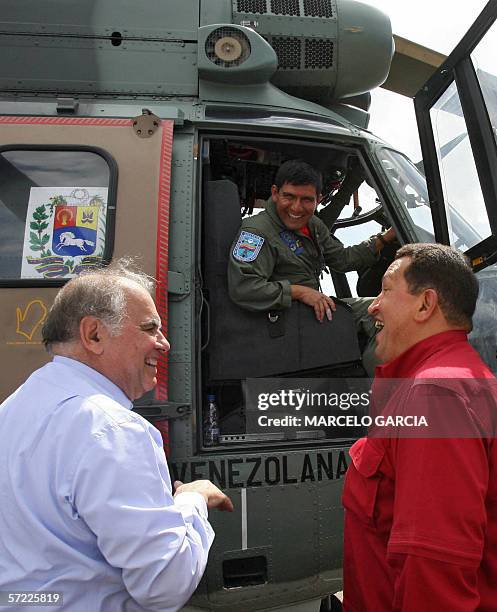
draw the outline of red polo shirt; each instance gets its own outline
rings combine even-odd
[[[362,438],[349,449],[352,461],[346,476],[343,498],[345,510],[344,577],[344,611],[349,612],[441,612],[497,611],[497,446],[492,437],[442,439]],[[475,382],[467,379],[493,379],[493,375],[468,342],[464,332],[452,331],[435,335],[417,344],[393,361],[377,368],[376,377],[413,379],[413,386],[409,395],[410,401],[416,402],[416,393],[422,393],[424,402],[431,384],[414,385],[414,379],[437,379],[437,389],[443,388],[452,405],[471,416],[474,410],[486,412],[494,420],[497,416],[497,394],[493,389],[477,399],[478,405],[475,409]],[[447,379],[446,390],[442,379]]]

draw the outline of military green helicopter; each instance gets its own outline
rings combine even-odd
[[[217,534],[206,573],[189,605],[190,610],[248,611],[276,609],[298,612],[332,610],[341,582],[342,528],[341,489],[348,462],[348,448],[362,429],[313,428],[289,433],[249,430],[243,382],[247,379],[329,377],[346,380],[365,377],[353,323],[346,308],[339,308],[332,323],[320,327],[306,307],[295,304],[283,314],[246,312],[228,300],[226,270],[230,247],[243,217],[262,209],[280,163],[301,157],[321,171],[326,186],[321,210],[336,237],[348,245],[392,225],[400,242],[435,241],[449,243],[469,253],[483,286],[472,341],[496,371],[495,295],[497,163],[493,77],[473,64],[477,54],[488,60],[486,42],[495,37],[496,0],[492,0],[462,42],[442,65],[422,63],[421,75],[435,73],[415,98],[423,150],[423,170],[368,131],[370,91],[388,79],[413,93],[424,83],[403,72],[387,15],[356,0],[148,0],[146,4],[122,0],[1,2],[0,137],[0,356],[3,367],[0,389],[2,399],[48,359],[41,346],[40,328],[58,288],[71,276],[124,255],[137,256],[141,267],[157,279],[157,306],[173,349],[159,366],[157,391],[136,402],[135,408],[161,429],[172,475],[181,480],[210,478],[233,497],[235,513],[211,517]],[[330,273],[322,284],[337,297],[376,294],[388,256],[374,269],[360,270],[356,287],[344,274]],[[208,394],[216,396],[219,434],[209,445],[203,429]],[[474,163],[464,169],[477,197],[467,206],[468,192],[460,193],[456,158],[461,152]]]

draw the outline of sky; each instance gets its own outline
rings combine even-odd
[[[367,4],[377,7],[389,16],[392,24],[392,32],[443,54],[448,54],[454,48],[487,3],[487,0],[473,0],[463,3],[447,0],[363,0]],[[421,156],[414,114],[414,108],[412,100],[379,88],[372,92],[371,118],[369,129],[392,145],[404,152],[414,161],[418,161]]]

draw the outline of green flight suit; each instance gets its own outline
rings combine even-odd
[[[377,260],[374,236],[356,246],[344,247],[330,232],[324,223],[314,215],[310,220],[308,226],[312,239],[299,231],[293,232],[287,229],[278,216],[275,203],[269,199],[263,212],[243,220],[239,233],[231,249],[228,267],[228,284],[230,297],[239,306],[251,311],[266,311],[290,308],[292,302],[290,284],[304,285],[319,290],[319,279],[325,265],[338,272],[346,272],[372,266]],[[352,309],[358,330],[362,330],[369,340],[363,355],[364,366],[370,376],[374,370],[374,323],[366,311],[373,298],[353,298],[345,300]],[[258,245],[254,252],[245,258],[238,248],[241,232],[253,234]]]

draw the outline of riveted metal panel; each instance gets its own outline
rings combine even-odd
[[[211,0],[203,0],[200,4],[200,26],[204,26],[210,24],[218,24],[231,23],[232,13],[232,0],[217,0],[214,2]]]
[[[343,480],[330,480],[328,481],[323,481],[317,490],[318,502],[318,512],[317,517],[318,537],[319,573],[325,573],[330,571],[330,568],[338,568],[342,567],[342,559],[343,529],[344,513],[343,508],[340,502]],[[342,478],[347,467],[345,462],[337,466],[338,460],[336,460],[334,465],[335,473],[343,471]]]
[[[334,586],[339,587],[341,560],[343,512],[339,503],[347,462],[346,449],[341,448],[316,450],[286,451],[279,450],[247,453],[177,458],[171,462],[172,477],[187,480],[209,478],[233,499],[235,510],[232,514],[212,513],[210,519],[217,535],[209,555],[209,564],[201,583],[192,600],[192,605],[214,606],[218,609],[245,612],[292,602],[324,596]],[[227,561],[255,558],[262,558],[266,561],[258,565],[259,569],[264,565],[266,582],[254,584],[245,588],[241,599],[239,588],[226,588],[222,564]]]
[[[197,91],[197,80],[196,65],[197,51],[196,44],[191,43],[143,41],[125,41],[119,46],[113,46],[111,40],[54,37],[4,36],[0,35],[0,53],[2,57],[0,68],[0,90],[65,93],[70,92],[159,95],[195,95]]]
[[[183,132],[179,130],[174,135],[171,174],[171,195],[169,257],[169,269],[181,273],[185,282],[183,295],[177,296],[169,295],[169,322],[171,350],[169,356],[169,400],[193,404],[193,383],[195,376],[192,367],[195,329],[193,279],[194,217],[193,192],[194,181],[193,132]],[[196,439],[196,412],[192,417],[170,420],[170,437],[174,442],[171,446],[172,457],[180,448],[182,453],[193,453],[194,444]]]
[[[17,2],[9,0],[0,0],[0,32],[7,31],[16,32],[68,34],[80,36],[108,36],[115,31],[121,32],[123,36],[156,39],[174,38],[178,39],[195,40],[199,16],[199,0],[148,0],[141,2],[134,0],[24,0]]]

